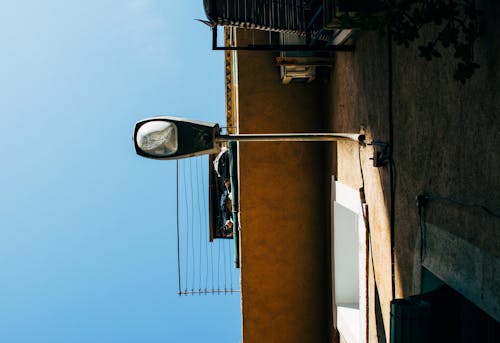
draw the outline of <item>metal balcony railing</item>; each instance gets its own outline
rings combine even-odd
[[[204,5],[209,24],[212,28],[214,50],[270,50],[279,51],[308,50],[321,51],[325,50],[336,51],[353,51],[353,45],[337,45],[327,44],[333,33],[325,30],[324,15],[324,0],[205,0]],[[217,46],[217,26],[229,26],[242,28],[262,30],[271,32],[290,33],[305,37],[305,44],[295,45],[269,42],[269,44],[252,44],[244,46]]]

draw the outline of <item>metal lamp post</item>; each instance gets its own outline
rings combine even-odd
[[[136,151],[138,155],[148,158],[164,160],[173,160],[201,155],[219,153],[221,144],[226,141],[230,145],[237,141],[248,142],[261,142],[284,141],[307,142],[332,141],[353,141],[363,144],[365,139],[364,134],[326,133],[281,133],[259,134],[221,134],[219,125],[215,123],[168,116],[161,116],[144,119],[136,123],[134,134],[134,142]],[[234,224],[238,228],[238,197],[236,193],[233,197],[232,207]],[[239,237],[235,229],[235,265],[239,268]],[[235,166],[230,158],[230,167],[231,180],[235,172]],[[237,187],[231,182],[232,191],[237,193]]]
[[[236,141],[249,142],[294,141],[308,142],[329,141],[354,141],[362,144],[365,138],[364,134],[338,133],[281,133],[259,134],[220,134],[220,126],[216,123],[166,116],[161,116],[144,119],[136,123],[134,134],[135,149],[138,155],[148,158],[165,160],[178,159],[206,154],[218,153],[221,142],[232,142]]]

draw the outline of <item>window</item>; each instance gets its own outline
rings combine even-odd
[[[332,255],[332,292],[334,324],[347,343],[366,342],[366,303],[367,299],[366,278],[367,253],[366,238],[366,229],[359,192],[337,181],[332,178],[332,232],[331,239]]]

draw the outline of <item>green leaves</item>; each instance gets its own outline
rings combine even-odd
[[[439,33],[438,38],[444,48],[448,48],[450,45],[455,44],[458,42],[459,32],[460,31],[453,26],[449,24]]]
[[[435,43],[433,42],[427,42],[429,43],[425,46],[420,46],[417,48],[421,51],[420,52],[419,56],[424,58],[428,61],[432,60],[433,57],[440,57],[442,56],[439,52],[435,47]]]
[[[471,78],[473,75],[476,68],[477,70],[480,66],[476,63],[472,62],[459,62],[457,68],[457,69],[454,74],[454,79],[461,82],[463,84],[465,84],[466,80]]]
[[[357,27],[363,29],[384,31],[389,29],[396,44],[408,47],[416,40],[420,38],[420,31],[425,27],[433,27],[437,33],[434,39],[418,46],[419,56],[428,61],[442,57],[443,50],[452,49],[454,57],[457,61],[454,78],[463,83],[472,76],[479,65],[474,62],[474,45],[479,36],[478,23],[478,18],[483,12],[475,8],[474,1],[468,0],[385,0],[385,5],[383,11],[375,14],[359,13],[343,13],[339,19],[343,27]]]
[[[475,9],[473,1],[467,0],[425,0],[423,1],[413,0],[409,2],[405,1],[404,8],[401,18],[388,23],[394,32],[396,36],[401,34],[406,37],[399,37],[395,38],[396,43],[403,44],[408,47],[405,43],[405,39],[410,41],[415,39],[415,33],[404,25],[408,22],[415,24],[413,29],[418,31],[425,26],[433,26],[437,28],[437,34],[434,40],[428,42],[424,45],[418,46],[419,52],[419,56],[429,61],[442,56],[440,49],[453,49],[453,57],[458,60],[453,78],[463,83],[474,75],[475,70],[479,68],[478,64],[474,62],[473,50],[474,44],[479,35],[477,21],[481,11]]]

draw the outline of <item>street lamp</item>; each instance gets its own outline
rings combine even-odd
[[[134,142],[136,151],[138,155],[148,158],[164,160],[172,160],[201,155],[218,153],[222,142],[229,142],[229,146],[235,141],[252,142],[289,141],[311,142],[322,141],[354,141],[364,145],[365,134],[323,133],[282,133],[260,134],[221,134],[219,125],[215,123],[168,116],[159,116],[144,119],[136,123],[134,133]],[[238,188],[234,185],[235,165],[230,157],[231,188],[233,193],[232,207],[234,227],[238,228]],[[239,241],[237,228],[234,232],[235,248],[235,264],[239,268]]]
[[[168,116],[159,116],[142,120],[136,123],[134,134],[134,141],[137,154],[147,158],[167,160],[185,158],[199,155],[217,153],[222,142],[240,141],[249,142],[292,141],[312,142],[317,141],[355,141],[359,143],[364,143],[365,136],[361,134],[331,133],[282,133],[260,134],[221,134],[219,125],[215,123]]]

